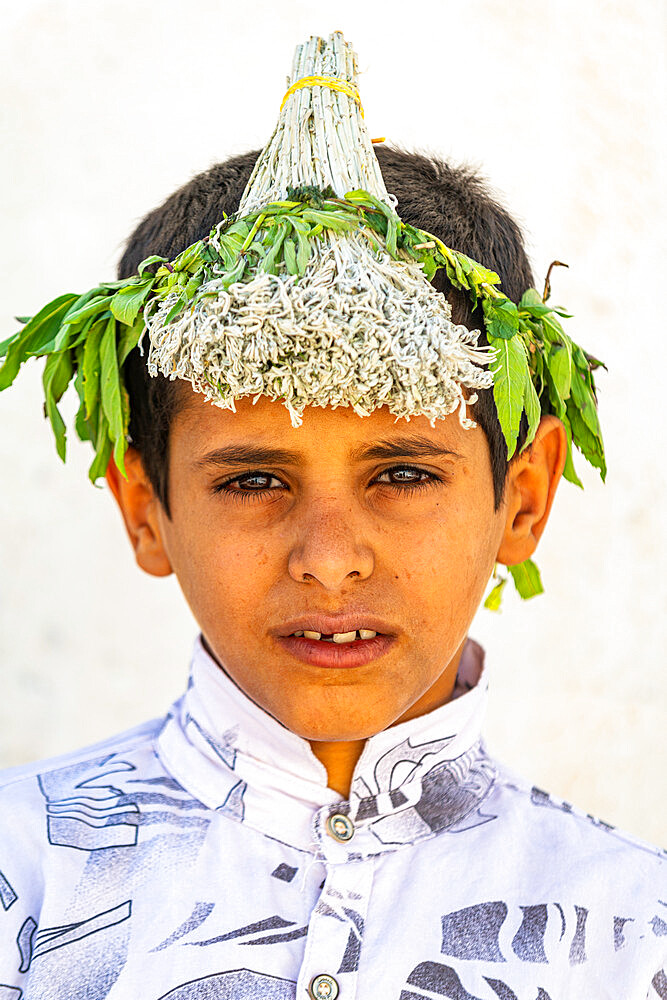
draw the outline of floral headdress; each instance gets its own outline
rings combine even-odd
[[[477,399],[476,390],[491,388],[510,459],[515,454],[523,415],[528,425],[525,447],[533,440],[542,414],[553,413],[563,421],[569,438],[565,477],[580,485],[571,460],[574,443],[605,478],[605,463],[592,373],[601,363],[584,352],[564,331],[559,320],[567,314],[530,288],[516,304],[501,293],[498,275],[427,233],[401,221],[385,185],[365,125],[357,84],[356,56],[338,31],[326,39],[315,37],[297,48],[276,128],[256,163],[237,211],[171,261],[155,255],[143,261],[134,277],[102,284],[82,295],[68,294],[51,301],[0,347],[0,390],[9,387],[27,358],[44,356],[45,412],[52,424],[60,457],[65,458],[66,429],[57,405],[72,380],[81,403],[74,423],[78,436],[96,448],[89,475],[93,482],[103,475],[112,455],[123,473],[131,409],[122,374],[129,353],[138,345],[147,347],[149,374],[184,379],[218,406],[233,409],[238,398],[262,395],[283,401],[297,426],[306,405],[350,406],[362,416],[384,405],[398,417],[426,416],[432,423],[458,409],[463,426],[474,425],[466,411]],[[478,332],[452,322],[450,304],[429,281],[443,267],[452,286],[468,294],[473,307],[482,306],[488,346],[478,345]],[[542,591],[536,566],[529,560],[509,569],[523,597]],[[498,607],[502,580],[487,599],[487,607]]]

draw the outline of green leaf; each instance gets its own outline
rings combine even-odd
[[[112,297],[108,294],[101,294],[94,297],[79,309],[68,312],[66,320],[67,324],[77,323],[91,316],[97,315],[103,311],[109,308]]]
[[[261,267],[262,271],[273,274],[277,273],[277,264],[280,252],[286,237],[289,230],[289,225],[285,222],[281,222],[278,233],[276,234],[273,245],[262,261]]]
[[[496,612],[500,612],[503,591],[508,581],[508,577],[501,577],[499,581],[492,589],[484,602],[483,607],[488,610]]]
[[[548,365],[545,365],[543,371],[548,393],[551,410],[559,419],[564,420],[566,413],[566,407],[565,402],[561,397]]]
[[[122,475],[127,478],[125,467],[124,459],[127,449],[127,437],[129,429],[130,415],[130,402],[129,395],[122,381],[120,387],[121,408],[122,422],[122,432],[115,442],[113,452],[115,463]]]
[[[187,305],[187,302],[183,296],[179,296],[174,303],[163,322],[166,325],[179,316],[183,311]],[[245,263],[242,259],[241,261],[245,266]]]
[[[563,477],[568,481],[582,489],[583,485],[576,472],[573,460],[573,448],[572,433],[569,420],[565,414],[561,418],[566,430],[568,445],[566,460],[563,473]]]
[[[466,257],[466,259],[470,265],[470,275],[477,285],[486,284],[490,286],[495,286],[500,284],[500,277],[496,272],[484,266],[478,262]],[[458,253],[459,258],[466,256]]]
[[[461,265],[458,254],[454,254],[452,260],[447,268],[447,273],[452,284],[464,291],[469,290],[469,285],[466,279],[466,274]]]
[[[544,314],[541,318],[542,326],[545,339],[551,343],[556,344],[565,345],[573,351],[575,346],[564,330],[556,316],[555,312],[552,308],[549,312]]]
[[[62,397],[71,379],[73,371],[73,362],[69,351],[65,351],[59,354],[52,354],[47,359],[43,374],[43,383],[45,398],[45,414],[49,419],[55,436],[57,453],[64,462],[66,454],[66,430],[64,422],[58,409],[57,404]]]
[[[22,331],[18,331],[20,332],[13,334],[3,342],[0,342],[0,358],[4,358],[10,345],[15,341],[21,337]]]
[[[80,405],[75,417],[75,429],[78,436],[82,441],[93,441],[93,435],[91,427],[86,418],[85,403],[83,387],[83,355],[84,349],[82,345],[75,351],[76,363],[76,375],[73,383],[79,399]]]
[[[100,353],[100,343],[108,321],[98,319],[93,325],[84,346],[83,361],[83,386],[86,414],[89,420],[99,407],[100,397],[99,390],[101,366]]]
[[[529,599],[540,594],[544,591],[538,568],[532,560],[527,559],[522,562],[508,567],[511,574],[517,591],[523,599]]]
[[[397,255],[397,242],[399,231],[400,222],[397,221],[397,216],[393,213],[387,215],[388,224],[386,242],[387,250],[390,255],[395,258]]]
[[[534,439],[541,417],[541,409],[539,399],[531,378],[528,376],[525,381],[523,402],[528,422],[528,431],[524,448],[529,446]]]
[[[533,304],[535,305],[520,306],[519,309],[520,314],[524,314],[539,319],[547,315],[553,311],[551,306],[543,304]]]
[[[324,227],[340,233],[347,232],[359,225],[357,219],[341,212],[327,211],[319,211],[315,209],[309,209],[303,212],[303,219],[316,224],[320,224]]]
[[[297,274],[302,275],[304,272],[310,258],[312,251],[312,246],[310,241],[311,229],[309,225],[300,219],[295,219],[290,217],[289,221],[295,233],[298,246],[296,257]]]
[[[567,402],[567,415],[571,425],[573,441],[591,465],[599,469],[602,480],[605,481],[607,469],[601,437],[595,435],[583,418],[581,411],[571,397]]]
[[[0,368],[0,391],[9,387],[13,382],[21,366],[27,358],[38,354],[43,346],[54,339],[65,315],[72,304],[79,297],[75,294],[67,294],[57,298],[42,308],[11,341],[6,348],[5,360]]]
[[[492,370],[494,381],[493,391],[498,415],[507,446],[508,460],[513,456],[516,446],[525,396],[525,384],[530,378],[525,347],[519,335],[509,339],[497,339],[489,337],[489,344],[496,349],[496,360]]]
[[[526,289],[521,298],[519,304],[519,308],[527,308],[531,306],[543,306],[543,302],[539,292],[533,287]]]
[[[203,266],[202,266],[191,276],[185,287],[184,292],[185,296],[191,301],[194,296],[205,280],[205,272]]]
[[[156,263],[160,264],[165,262],[169,259],[158,255],[151,255],[143,260],[138,267],[138,274],[142,277],[147,268]]]
[[[85,415],[85,405],[83,402],[77,411],[75,418],[75,430],[80,440],[84,442],[88,441],[93,442],[93,436],[88,422]]]
[[[344,199],[351,203],[359,206],[378,207],[379,203],[377,199],[364,189],[355,189],[355,190],[348,192],[344,195]]]
[[[507,298],[494,298],[483,299],[483,309],[487,333],[494,338],[511,339],[519,329],[519,317],[516,305]]]
[[[132,326],[139,312],[151,291],[155,279],[151,275],[144,283],[132,285],[119,290],[111,299],[110,308],[112,315],[121,323]]]
[[[570,352],[566,346],[553,345],[546,353],[546,362],[560,397],[564,401],[568,399],[571,391],[572,367]]]
[[[287,272],[292,275],[296,275],[299,273],[296,256],[296,245],[293,238],[286,238],[284,244],[284,256]]]
[[[109,438],[115,443],[123,434],[123,423],[116,339],[116,321],[111,317],[107,323],[100,342],[100,359],[101,363],[100,392],[102,410],[109,426]]]
[[[122,326],[118,340],[118,362],[119,368],[122,368],[129,354],[138,344],[144,332],[145,327],[143,315],[139,315],[132,326]]]
[[[203,248],[202,240],[192,244],[184,250],[173,260],[172,265],[175,271],[190,271],[199,267],[201,263],[201,252]]]
[[[588,385],[584,374],[578,370],[573,374],[571,389],[571,396],[579,411],[584,422],[595,437],[601,439],[601,430],[595,397]]]
[[[94,485],[97,479],[105,475],[112,453],[113,445],[109,437],[109,431],[107,421],[100,407],[98,417],[98,421],[95,439],[96,455],[89,469],[89,478]]]

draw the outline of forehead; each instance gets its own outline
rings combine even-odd
[[[334,455],[347,458],[380,457],[379,453],[368,456],[368,449],[379,443],[432,446],[460,457],[470,457],[480,450],[486,453],[486,437],[478,426],[469,430],[462,427],[456,412],[431,424],[426,417],[396,418],[386,406],[375,410],[367,416],[361,416],[349,407],[305,407],[300,427],[294,427],[284,402],[265,397],[245,398],[236,401],[236,412],[220,408],[192,389],[188,384],[183,384],[181,396],[181,406],[172,424],[171,439],[172,455],[187,452],[195,462],[211,450],[235,445],[250,444],[292,453],[294,457],[331,459]]]

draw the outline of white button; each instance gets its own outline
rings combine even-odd
[[[346,842],[352,839],[355,831],[354,825],[347,815],[340,813],[334,813],[327,818],[326,827],[327,831],[332,838],[340,842]]]
[[[334,1000],[339,994],[339,987],[337,981],[331,976],[327,974],[320,974],[311,981],[309,988],[309,993],[312,1000]]]

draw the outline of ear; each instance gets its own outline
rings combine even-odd
[[[497,561],[506,565],[514,565],[530,557],[535,549],[547,522],[557,487],[561,477],[567,456],[567,438],[564,426],[556,416],[548,415],[542,418],[532,444],[509,464],[505,495],[506,519],[505,528],[497,556]]]
[[[139,454],[135,448],[129,447],[125,456],[126,478],[121,474],[112,457],[109,463],[106,474],[106,480],[122,514],[130,541],[133,547],[138,565],[146,572],[155,576],[169,576],[173,571],[163,544],[159,527],[158,514],[159,502],[147,477]]]

